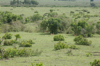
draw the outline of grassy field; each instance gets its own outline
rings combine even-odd
[[[90,38],[87,39],[92,40],[92,45],[90,46],[79,46],[79,45],[77,46],[81,48],[77,50],[72,50],[73,55],[69,56],[67,55],[67,51],[70,49],[64,49],[56,51],[54,51],[54,44],[58,42],[57,41],[53,41],[53,36],[55,35],[47,35],[40,33],[33,33],[17,32],[11,32],[12,35],[13,33],[13,40],[14,38],[15,40],[14,35],[18,33],[19,34],[20,34],[22,38],[20,39],[22,40],[26,40],[31,39],[36,43],[30,48],[32,49],[36,50],[35,49],[41,50],[43,51],[41,55],[40,56],[26,57],[19,57],[11,58],[6,60],[4,59],[5,60],[0,60],[0,66],[28,66],[32,63],[37,63],[41,62],[46,66],[90,66],[90,62],[91,62],[95,59],[100,59],[100,55],[99,53],[95,54],[97,53],[92,54],[96,56],[93,56],[88,57],[85,55],[89,52],[99,52],[100,48],[100,43],[99,45],[100,41],[99,42],[100,38],[100,35],[94,35],[94,37]],[[63,41],[68,43],[66,44],[72,45],[74,44],[73,40],[74,38],[75,37],[69,34],[61,34],[65,37],[65,41]],[[4,48],[10,48],[13,46],[6,47],[8,46],[4,46]],[[0,36],[4,35],[5,34],[0,34]]]
[[[74,11],[77,15],[78,11],[75,10],[84,10],[82,9],[87,10],[90,12],[88,15],[99,15],[100,13],[100,8],[98,7],[99,8],[85,7],[0,7],[0,11],[9,11],[17,15],[25,14],[24,15],[24,17],[28,17],[34,15],[35,13],[33,12],[38,11],[40,15],[42,15],[46,13],[49,13],[50,11],[50,9],[52,9],[60,15],[64,13],[67,15],[68,18],[70,15],[70,11]],[[93,21],[91,20],[95,21],[99,21],[100,19],[99,17],[92,17],[88,20]],[[85,14],[87,14],[86,12]]]
[[[41,62],[45,65],[43,66],[90,66],[90,62],[91,62],[95,59],[99,59],[100,61],[100,35],[95,34],[93,37],[89,38],[87,38],[87,39],[92,41],[92,45],[90,46],[88,46],[76,45],[81,48],[76,50],[71,50],[73,55],[69,56],[68,57],[67,51],[68,53],[69,49],[64,49],[56,51],[54,51],[54,44],[58,42],[57,41],[53,41],[53,39],[54,35],[49,35],[41,33],[37,33],[33,32],[35,33],[19,32],[11,32],[9,33],[13,34],[13,39],[15,39],[14,35],[16,34],[20,34],[21,35],[21,39],[19,40],[27,40],[31,39],[36,43],[31,47],[30,47],[31,49],[36,50],[36,49],[41,50],[43,51],[41,55],[40,56],[26,57],[18,57],[7,59],[0,60],[0,66],[28,66],[32,64],[30,63],[37,63]],[[87,7],[0,7],[0,11],[9,11],[15,14],[19,15],[24,14],[24,17],[29,17],[35,14],[34,11],[38,11],[40,15],[43,15],[44,13],[48,13],[50,9],[54,9],[54,11],[58,13],[60,15],[64,13],[69,17],[70,17],[70,11],[74,11],[76,13],[78,12],[75,10],[81,10],[85,9],[89,11],[90,11],[89,15],[97,15],[95,14],[99,15],[100,13],[100,8],[98,7],[99,8]],[[65,37],[65,41],[64,42],[70,45],[75,45],[75,42],[73,40],[75,36],[74,36],[71,34],[60,34],[63,35]],[[100,17],[92,17],[88,20],[90,20],[90,22],[95,22],[100,21]],[[26,26],[31,27],[33,29],[34,29],[36,25],[32,23],[28,23],[27,25],[26,23]],[[87,57],[86,54],[90,52],[96,52],[98,53],[93,53],[93,56],[91,56]],[[6,49],[9,48],[13,48],[13,46],[4,46],[2,47]],[[0,36],[2,37],[4,34],[5,33],[1,33]],[[18,46],[17,44],[16,46]]]

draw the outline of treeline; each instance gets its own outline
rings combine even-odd
[[[10,1],[10,5],[38,5],[39,3],[35,0],[26,0],[22,1],[18,0],[12,0],[14,1]]]
[[[60,1],[77,1],[75,0],[57,0]]]

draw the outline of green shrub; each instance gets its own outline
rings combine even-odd
[[[18,56],[22,57],[35,56],[37,56],[41,54],[43,52],[41,51],[36,50],[34,51],[30,49],[24,49],[26,48],[21,49],[13,48],[9,48],[5,50],[2,50],[0,53],[0,60],[2,58],[9,59],[7,58],[12,58],[16,56],[20,57]],[[2,54],[1,55],[1,53],[2,53]]]
[[[5,40],[4,42],[4,46],[9,46],[10,44],[8,40]]]
[[[19,45],[21,47],[30,47],[33,46],[31,45],[35,43],[31,40],[27,40],[29,41],[21,41]]]
[[[15,44],[13,43],[18,43],[14,40],[9,40],[11,41],[5,40],[4,42],[4,46],[9,46]]]
[[[72,45],[68,48],[73,49],[78,49],[80,48],[74,45]]]
[[[30,18],[32,22],[37,21],[42,19],[42,16],[41,15],[37,13],[38,14],[34,14],[33,16],[30,17],[32,18]]]
[[[61,42],[59,42],[54,45],[54,49],[57,50],[68,48],[70,47],[68,45]]]
[[[53,39],[55,40],[53,41],[64,41],[65,40],[63,35],[57,35],[56,36],[55,35]]]
[[[51,9],[50,8],[50,12],[53,12],[55,10]]]
[[[7,33],[2,37],[5,39],[11,39],[12,38],[12,34],[8,33]]]
[[[20,34],[16,34],[15,36],[16,38],[16,42],[18,38],[21,38]]]
[[[100,60],[95,59],[92,63],[91,61],[90,64],[92,66],[100,66]]]
[[[18,52],[18,56],[23,57],[27,57],[31,55],[31,50],[23,48],[24,49],[19,49]]]
[[[91,45],[92,41],[89,41],[81,36],[80,34],[79,36],[75,37],[74,40],[76,44],[81,45]]]
[[[92,52],[91,54],[90,52],[86,54],[87,57],[92,56]]]
[[[38,66],[43,66],[43,63],[37,63],[35,64],[31,63],[31,66],[35,66],[33,65]]]
[[[26,41],[31,44],[35,44],[35,42],[34,42],[30,39],[31,40]]]
[[[34,11],[34,13],[38,13],[38,11]]]
[[[43,66],[43,63],[37,63],[35,64],[31,63],[31,66]]]

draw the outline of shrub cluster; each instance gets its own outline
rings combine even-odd
[[[13,43],[17,43],[17,41],[13,40],[7,41],[9,40],[5,40],[4,42],[4,46],[9,46],[15,44]]]
[[[1,15],[0,20],[3,24],[6,23],[11,23],[12,21],[21,20],[24,18],[20,15],[18,15],[12,14],[12,13],[7,11],[3,12],[0,11],[0,17]]]
[[[80,34],[78,37],[77,35],[74,39],[75,43],[79,45],[91,45],[92,41],[89,41],[81,36]]]
[[[90,62],[90,65],[93,66],[100,66],[100,60],[96,60],[96,59],[92,62]]]
[[[82,35],[84,37],[92,37],[94,35],[92,33],[94,28],[94,24],[90,25],[84,20],[80,21],[71,23],[71,28],[74,33],[74,35]]]
[[[31,40],[27,40],[29,41],[21,41],[19,45],[21,47],[31,47],[32,45],[32,44],[36,43]]]
[[[55,35],[53,39],[55,40],[53,41],[64,41],[65,40],[63,35]]]
[[[68,45],[61,42],[59,42],[54,45],[54,49],[57,50],[68,48],[70,47]]]
[[[9,48],[5,50],[2,50],[0,53],[0,59],[6,58],[5,59],[11,58],[16,56],[21,57],[25,57],[32,56],[36,55],[36,56],[41,54],[43,52],[41,51],[37,51],[36,49],[35,53],[33,50],[29,49],[24,49],[26,48],[21,49],[11,48],[13,49]]]
[[[12,38],[12,34],[8,33],[7,33],[2,37],[5,39],[11,39]]]
[[[64,48],[68,49],[66,48],[74,49],[78,49],[80,48],[75,45],[68,46],[70,45],[63,43],[60,41],[54,45],[54,48],[55,50],[66,49]]]

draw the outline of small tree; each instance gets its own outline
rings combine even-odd
[[[18,38],[21,38],[20,34],[16,34],[15,36],[16,38],[16,42]]]
[[[61,20],[57,18],[49,18],[47,23],[50,33],[57,33],[59,28],[60,28],[61,24]]]

